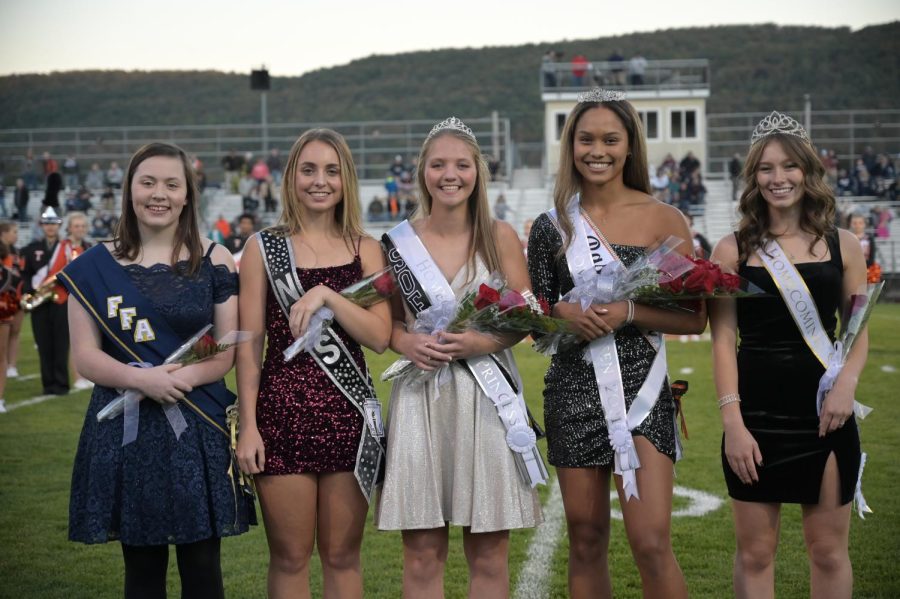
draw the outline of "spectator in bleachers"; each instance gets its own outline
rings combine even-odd
[[[62,170],[64,185],[67,190],[74,190],[78,188],[79,184],[79,165],[74,155],[68,155],[64,161],[62,166]]]
[[[694,155],[692,151],[688,151],[685,156],[679,164],[679,167],[681,178],[687,180],[696,170],[700,168],[700,162]]]
[[[77,212],[84,213],[91,209],[91,202],[92,194],[83,186],[76,191],[69,192],[66,200],[65,207],[67,213],[72,212]]]
[[[238,218],[237,227],[233,234],[228,237],[224,243],[225,247],[233,254],[243,251],[246,241],[254,234],[256,227],[256,221],[254,215],[247,213],[242,213]]]
[[[669,174],[668,203],[676,206],[681,207],[682,183],[678,170],[671,170]]]
[[[872,147],[870,146],[866,146],[863,152],[860,156],[860,158],[868,171],[871,173],[875,167],[877,161],[877,157]]]
[[[255,189],[255,195],[259,201],[263,203],[265,212],[277,212],[277,203],[274,196],[270,182],[267,180],[259,183],[258,184]]]
[[[499,160],[489,154],[485,154],[485,160],[487,164],[490,177],[490,180],[493,181],[497,180],[497,179],[501,164]]]
[[[868,225],[866,217],[862,214],[856,213],[851,213],[849,220],[849,230],[859,239],[866,262],[866,266],[869,267],[874,263],[876,254],[875,247],[875,238],[868,229]]]
[[[250,171],[251,177],[259,184],[261,184],[268,181],[271,175],[270,171],[264,159],[259,157],[254,163]]]
[[[385,206],[381,199],[376,195],[369,204],[367,211],[367,217],[370,222],[379,222],[385,220]]]
[[[870,172],[863,159],[864,158],[858,158],[855,163],[853,173],[853,177],[855,181],[856,194],[862,196],[867,196],[872,194],[872,191],[870,187]]]
[[[85,184],[88,189],[95,191],[102,189],[105,184],[105,177],[100,167],[99,163],[93,163],[85,178]]]
[[[29,190],[24,178],[18,178],[16,181],[16,186],[14,190],[14,204],[15,208],[14,217],[21,222],[25,222],[28,220],[27,211],[27,206],[29,199]]]
[[[889,208],[881,206],[877,206],[873,208],[873,214],[876,218],[872,219],[875,226],[875,236],[879,238],[890,238],[890,223],[893,218],[893,214]]]
[[[545,87],[557,87],[557,78],[554,64],[556,60],[556,52],[549,48],[542,58],[542,69],[544,84]]]
[[[826,177],[829,183],[833,186],[835,185],[837,179],[839,162],[835,150],[824,149],[821,151],[822,157],[822,162],[825,169]]]
[[[57,172],[52,172],[47,177],[45,188],[45,194],[43,202],[43,208],[52,207],[58,211],[59,207],[59,194],[63,187],[62,176]]]
[[[226,156],[222,157],[221,164],[224,172],[223,187],[227,193],[232,193],[238,189],[238,184],[243,166],[243,158],[237,154],[236,149],[231,148]]]
[[[38,179],[35,171],[34,160],[32,150],[29,149],[25,155],[22,176],[25,182],[26,187],[31,191],[37,189]]]
[[[586,57],[579,53],[574,56],[571,61],[571,65],[573,84],[576,87],[584,87],[584,77],[589,67],[589,63]]]
[[[392,163],[388,169],[389,174],[393,176],[395,179],[399,179],[403,173],[408,170],[404,164],[402,155],[397,154],[394,158]]]
[[[105,210],[110,211],[115,210],[116,196],[114,191],[111,186],[107,186],[101,195],[101,204]]]
[[[665,203],[670,203],[669,198],[669,188],[670,180],[667,172],[663,167],[659,167],[650,177],[650,182],[654,197],[658,200]]]
[[[398,196],[401,202],[407,202],[411,197],[415,195],[415,184],[412,176],[410,172],[405,170],[402,173],[397,184],[397,190]]]
[[[258,193],[256,189],[257,185],[248,172],[241,175],[237,185],[237,190],[242,199],[242,208],[243,212],[249,212],[255,214],[259,208],[260,202],[258,197]]]
[[[607,59],[607,62],[613,63],[610,67],[610,69],[614,85],[619,86],[624,86],[626,81],[625,80],[624,56],[622,55],[620,50],[616,49]]]
[[[644,77],[647,65],[647,61],[638,51],[629,61],[629,72],[630,84],[634,86],[642,86],[644,83]]]
[[[729,164],[729,174],[732,184],[732,201],[736,201],[739,197],[738,194],[740,190],[741,176],[743,165],[740,154],[735,153]]]
[[[269,169],[272,178],[272,182],[275,187],[280,187],[281,185],[283,174],[283,166],[282,159],[280,155],[280,150],[277,148],[272,148],[269,155],[266,160],[266,163]]]
[[[678,165],[676,161],[671,153],[667,153],[660,167],[666,170],[670,177],[676,170]]]
[[[52,158],[51,154],[45,151],[43,154],[42,164],[43,170],[43,174],[46,179],[50,174],[59,172],[59,166],[56,160]]]
[[[502,221],[506,221],[507,214],[510,210],[508,205],[503,194],[500,194],[495,201],[494,206],[494,215],[497,220]]]
[[[855,180],[851,177],[846,169],[843,168],[839,169],[836,181],[836,196],[847,197],[857,195],[856,193]]]
[[[871,172],[872,183],[873,191],[880,197],[891,200],[895,194],[896,186],[896,171],[894,166],[887,154],[879,154],[874,167]]]
[[[108,211],[102,210],[96,214],[91,222],[91,231],[90,236],[96,240],[101,240],[110,238],[117,222],[117,220]]]
[[[692,208],[691,213],[695,214],[699,212],[702,213],[702,208],[705,203],[705,197],[707,190],[703,182],[701,174],[698,168],[691,175],[687,187],[689,202]]]
[[[106,173],[106,184],[114,189],[121,189],[122,184],[124,177],[124,172],[116,161],[112,161]]]

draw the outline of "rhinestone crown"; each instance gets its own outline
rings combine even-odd
[[[792,135],[799,138],[810,144],[810,139],[807,132],[799,122],[787,115],[774,111],[761,120],[757,125],[751,135],[751,145],[768,136],[775,134],[783,134]]]
[[[435,125],[426,137],[426,141],[430,139],[440,132],[447,130],[452,130],[457,131],[469,137],[474,141],[476,140],[475,136],[471,128],[470,128],[462,121],[455,116],[451,116]]]
[[[579,103],[594,102],[605,103],[603,102],[621,101],[625,100],[626,96],[625,92],[617,90],[608,90],[596,87],[589,91],[578,95],[577,102]]]

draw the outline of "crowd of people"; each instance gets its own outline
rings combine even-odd
[[[319,553],[326,596],[363,597],[361,543],[369,508],[379,529],[402,531],[404,597],[441,596],[452,525],[461,527],[471,598],[509,595],[509,530],[536,527],[543,519],[535,486],[549,478],[534,440],[544,433],[562,494],[569,540],[568,587],[571,597],[609,597],[610,492],[618,493],[626,535],[646,596],[686,597],[689,586],[671,546],[673,464],[681,457],[676,398],[667,380],[664,335],[696,335],[712,323],[714,380],[723,426],[721,463],[732,505],[737,542],[733,585],[737,597],[772,597],[781,504],[800,503],[813,595],[852,596],[849,550],[850,500],[859,492],[861,453],[852,399],[867,353],[864,331],[817,412],[817,391],[835,335],[838,317],[866,278],[867,242],[857,218],[848,231],[834,227],[836,198],[808,135],[792,118],[774,112],[754,130],[743,167],[737,230],[714,245],[712,259],[768,292],[767,298],[702,300],[676,310],[631,300],[594,302],[585,308],[567,292],[602,280],[605,269],[634,263],[669,237],[695,240],[675,250],[688,256],[711,251],[678,209],[682,195],[658,197],[648,164],[640,117],[620,92],[596,89],[581,98],[564,123],[553,209],[534,218],[526,245],[487,201],[488,166],[474,132],[455,116],[436,124],[425,139],[413,169],[396,160],[398,179],[408,173],[418,200],[415,211],[377,241],[365,234],[353,155],[341,135],[329,129],[308,130],[296,140],[285,162],[279,223],[258,232],[254,213],[242,213],[235,228],[221,218],[214,229],[222,243],[200,237],[196,163],[169,143],[149,143],[133,155],[122,182],[122,214],[111,239],[88,249],[85,219],[70,212],[66,238],[52,206],[39,219],[45,236],[16,253],[14,226],[0,222],[0,258],[5,282],[0,321],[0,375],[12,371],[20,291],[27,294],[46,394],[68,393],[71,368],[94,385],[75,459],[68,537],[83,543],[121,542],[127,598],[165,596],[169,546],[176,548],[183,597],[224,597],[220,560],[221,538],[245,533],[255,521],[258,497],[269,547],[268,596],[309,596],[309,559]],[[557,350],[544,377],[544,432],[535,426],[511,349],[526,334],[447,330],[439,315],[491,279],[502,271],[507,286],[568,323],[580,343]],[[380,353],[390,348],[410,361],[414,373],[394,380],[388,416],[384,422],[362,347]],[[216,339],[239,329],[250,339],[218,346],[202,360],[180,364],[166,358],[206,324]],[[391,300],[363,307],[338,292],[348,285],[388,270],[400,281]],[[325,310],[330,314],[318,341],[289,361],[282,354]],[[700,165],[690,156],[661,165],[663,176],[692,179]],[[123,389],[134,389],[120,419],[96,417]],[[221,380],[236,362],[239,401]],[[256,160],[249,176],[268,182],[273,170]]]
[[[688,151],[681,161],[677,162],[671,154],[667,154],[658,168],[650,167],[650,183],[653,196],[661,202],[675,206],[685,214],[696,215],[702,215],[705,209],[705,202],[707,190],[703,182],[702,169],[700,162],[692,151]]]
[[[649,61],[638,51],[626,61],[621,49],[616,49],[602,62],[591,62],[581,53],[575,54],[564,68],[559,64],[563,62],[564,56],[562,52],[551,48],[546,51],[542,58],[541,70],[544,88],[565,87],[587,87],[594,85],[613,87],[639,87],[645,85],[645,77]]]

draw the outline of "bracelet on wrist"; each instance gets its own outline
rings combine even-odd
[[[633,300],[628,299],[627,302],[627,315],[625,321],[625,325],[630,325],[633,323],[635,311],[635,306]]]
[[[740,396],[736,393],[732,393],[723,396],[718,399],[718,405],[719,409],[723,408],[726,405],[732,403],[741,401]]]

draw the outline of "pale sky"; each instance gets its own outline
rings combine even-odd
[[[369,56],[432,49],[512,45],[604,37],[641,31],[711,25],[767,23],[859,28],[900,19],[899,0],[858,0],[852,3],[821,0],[638,0],[613,2],[573,0],[451,1],[299,0],[0,0],[0,75],[89,69],[160,70],[214,70],[245,73],[264,64],[273,76],[291,76]]]

